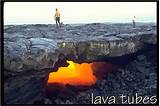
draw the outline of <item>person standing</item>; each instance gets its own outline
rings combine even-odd
[[[133,25],[133,28],[137,27],[136,26],[136,22],[135,24],[136,17],[134,16],[132,21]]]
[[[58,23],[60,28],[60,13],[56,7],[55,19],[56,23],[56,27],[58,27]]]

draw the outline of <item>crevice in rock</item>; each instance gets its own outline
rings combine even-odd
[[[109,25],[97,23],[74,27],[70,25],[66,25],[62,28],[57,30],[60,32],[56,32],[55,26],[51,25],[44,25],[38,24],[36,25],[6,26],[5,30],[4,43],[5,51],[4,55],[5,59],[4,76],[4,100],[5,104],[11,104],[24,103],[32,104],[36,103],[49,104],[76,104],[78,103],[83,104],[90,103],[90,94],[95,92],[95,95],[116,95],[122,93],[128,95],[133,95],[136,93],[143,95],[156,95],[157,85],[156,87],[157,77],[157,56],[156,52],[158,46],[156,45],[157,41],[156,37],[157,35],[155,31],[157,26],[148,24],[146,25],[141,25],[136,29],[132,29],[130,24],[113,24]],[[73,93],[78,91],[73,87],[67,84],[67,89],[73,90],[74,92],[68,92],[74,95],[70,96],[67,94],[58,94],[55,96],[53,95],[49,98],[46,97],[45,92],[46,77],[50,72],[55,71],[62,66],[67,66],[65,60],[60,62],[59,57],[61,53],[66,60],[71,60],[77,63],[82,63],[103,62],[107,62],[120,66],[117,70],[107,75],[105,79],[97,81],[95,85],[90,87],[89,89],[83,90],[83,92]],[[131,34],[135,32],[140,35],[140,42],[136,35]],[[31,57],[32,58],[27,60],[27,57]],[[123,35],[128,32],[128,35]],[[137,33],[142,31],[144,33]],[[90,33],[87,29],[91,30]],[[46,34],[44,39],[44,34]],[[16,59],[21,58],[18,60]]]

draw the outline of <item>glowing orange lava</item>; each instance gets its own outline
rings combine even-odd
[[[93,74],[92,65],[92,63],[83,63],[81,64],[75,63],[72,61],[68,61],[66,62],[70,64],[66,67],[59,67],[57,72],[51,72],[49,75],[48,82],[46,83],[50,84],[54,83],[58,83],[66,85],[66,84],[75,85],[85,85],[89,86],[95,84],[96,82],[96,78]]]

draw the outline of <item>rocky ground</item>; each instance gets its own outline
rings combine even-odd
[[[63,53],[66,55],[70,54],[74,54],[78,59],[89,60],[87,61],[97,60],[97,56],[105,55],[106,56],[120,56],[133,53],[141,49],[147,43],[152,44],[156,44],[157,41],[156,26],[155,24],[138,24],[136,28],[133,28],[131,24],[110,24],[95,23],[82,25],[77,26],[65,25],[58,29],[53,25],[43,25],[39,24],[33,25],[16,25],[18,26],[11,25],[5,26],[4,31],[4,65],[5,69],[10,70],[17,72],[21,72],[21,71],[34,69],[38,70],[50,67],[52,67],[56,60],[57,60],[58,54]]]
[[[57,95],[59,96],[54,96],[54,94],[52,98],[44,98],[41,100],[39,100],[39,103],[46,104],[91,104],[92,102],[91,95],[92,93],[97,96],[114,96],[118,98],[118,96],[122,94],[128,96],[135,96],[136,93],[144,97],[147,96],[151,97],[152,96],[157,96],[157,67],[155,54],[151,51],[148,52],[137,56],[136,59],[128,63],[125,68],[121,68],[114,72],[113,72],[106,77],[105,79],[97,81],[97,82],[94,86],[87,90],[74,95],[75,96],[68,96],[61,94]],[[122,104],[121,100],[116,99],[116,104]],[[139,103],[142,104],[142,103],[143,102]]]
[[[57,30],[54,25],[35,25],[5,26],[4,33],[4,102],[7,104],[91,104],[91,93],[104,96],[124,94],[129,95],[135,95],[136,92],[140,95],[145,95],[150,96],[157,95],[157,73],[156,36],[156,26],[153,24],[141,24],[136,28],[134,30],[130,24],[103,24],[96,23],[92,24],[89,24],[77,26],[65,25]],[[50,68],[52,67],[57,59],[59,53],[70,53],[67,51],[72,51],[80,60],[83,56],[83,60],[90,60],[90,61],[99,59],[99,56],[108,57],[112,57],[123,56],[129,54],[135,53],[139,51],[146,46],[146,43],[150,45],[154,45],[153,48],[147,50],[140,53],[136,55],[134,59],[130,60],[125,66],[110,74],[104,79],[97,82],[94,86],[87,90],[78,93],[73,96],[65,95],[60,94],[51,98],[46,98],[44,91],[45,82],[44,80],[46,76],[51,70]]]
[[[105,79],[97,81],[97,82],[94,86],[89,89],[79,92],[76,94],[70,95],[60,94],[56,96],[54,94],[51,98],[46,97],[43,90],[44,90],[44,80],[46,72],[46,70],[38,70],[35,72],[27,72],[21,75],[20,75],[13,77],[8,78],[4,83],[5,85],[5,96],[4,94],[5,103],[10,104],[63,104],[91,104],[91,94],[94,93],[94,95],[105,96],[118,96],[122,94],[127,95],[133,96],[137,93],[142,96],[157,96],[157,68],[156,57],[156,53],[152,51],[145,52],[147,53],[137,55],[136,59],[133,60],[128,63],[125,68],[120,68],[114,72],[110,73]],[[117,100],[115,102],[121,104],[121,102]]]

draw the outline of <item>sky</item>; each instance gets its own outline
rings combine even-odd
[[[136,21],[139,22],[156,22],[156,11],[157,7],[156,6],[156,2],[5,2],[4,5],[4,23],[5,25],[16,24],[55,24],[54,16],[55,12],[55,8],[58,8],[60,12],[61,16],[61,20],[64,24],[89,23],[94,23],[101,22],[99,23],[108,22],[114,22],[123,23],[132,22],[133,16],[136,16]]]

